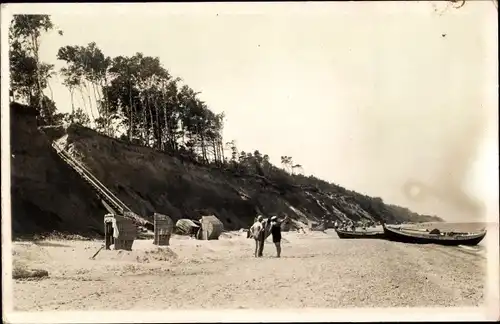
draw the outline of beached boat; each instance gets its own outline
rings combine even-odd
[[[381,239],[385,237],[385,236],[384,232],[366,231],[346,231],[338,229],[335,229],[336,232],[339,238],[344,239]]]
[[[429,232],[420,232],[401,228],[397,229],[383,224],[383,227],[386,239],[403,243],[424,244],[434,244],[454,246],[463,245],[476,245],[481,242],[486,235],[486,230],[475,233],[442,232],[438,230],[433,230]]]

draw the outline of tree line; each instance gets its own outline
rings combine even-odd
[[[210,110],[207,103],[199,98],[199,93],[183,83],[181,78],[172,76],[168,70],[162,65],[158,57],[153,57],[138,53],[132,56],[109,57],[93,42],[86,45],[69,45],[59,48],[56,58],[65,64],[58,72],[53,65],[41,61],[39,56],[42,35],[55,32],[63,36],[63,31],[56,28],[49,15],[15,15],[9,29],[10,51],[9,56],[11,73],[10,86],[12,99],[24,102],[38,110],[38,125],[78,124],[91,128],[110,137],[114,137],[175,155],[185,157],[198,163],[231,166],[247,170],[258,165],[260,171],[270,168],[269,156],[256,151],[252,153],[239,152],[234,141],[223,143],[224,112],[217,114]],[[71,99],[71,113],[61,113],[57,111],[49,81],[57,74],[63,79],[63,84],[68,91]],[[302,168],[299,164],[292,164],[292,158],[284,155],[281,159],[283,169],[291,173]],[[225,156],[227,151],[231,152],[229,156]]]

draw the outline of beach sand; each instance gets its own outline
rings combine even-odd
[[[14,281],[14,308],[19,311],[62,310],[137,310],[239,308],[290,308],[321,307],[326,308],[359,307],[475,306],[482,303],[486,276],[486,250],[480,246],[467,249],[432,245],[411,245],[381,240],[340,240],[332,229],[325,232],[283,232],[282,259],[275,258],[275,246],[267,240],[263,258],[253,258],[254,241],[246,238],[245,232],[226,232],[216,241],[201,241],[173,235],[169,247],[155,247],[150,239],[134,241],[133,251],[101,251],[93,261],[89,258],[102,246],[102,241],[70,241],[13,242],[14,267],[45,268],[50,274],[46,278]]]

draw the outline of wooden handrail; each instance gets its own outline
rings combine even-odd
[[[132,211],[112,193],[102,183],[77,161],[70,156],[64,149],[60,148],[57,144],[53,143],[53,146],[60,157],[78,173],[82,177],[90,183],[95,190],[109,202],[114,205],[114,208],[118,209],[122,213],[125,211]]]

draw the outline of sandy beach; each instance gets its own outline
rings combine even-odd
[[[64,310],[146,310],[210,308],[294,308],[315,307],[330,308],[353,307],[414,307],[475,306],[482,303],[486,276],[486,252],[483,246],[465,248],[430,245],[410,245],[382,240],[340,240],[332,229],[325,232],[284,233],[282,259],[275,258],[274,244],[267,242],[263,258],[253,258],[253,240],[247,239],[245,232],[226,232],[216,241],[201,241],[173,235],[169,247],[155,247],[150,239],[134,241],[133,251],[101,251],[94,260],[89,259],[102,245],[102,241],[81,241],[71,240],[59,241],[13,242],[14,267],[44,268],[50,275],[44,279],[14,280],[14,306],[17,311]]]

